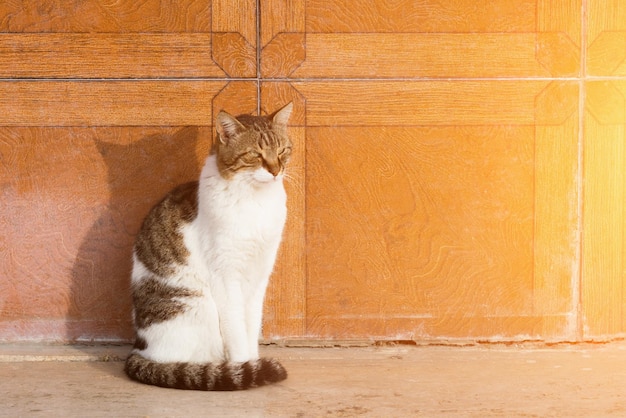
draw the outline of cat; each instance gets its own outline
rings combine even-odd
[[[221,110],[216,119],[217,138],[205,163],[198,181],[183,184],[172,191],[148,213],[135,240],[131,279],[135,344],[125,364],[125,371],[129,377],[142,383],[171,388],[198,390],[241,390],[281,381],[287,378],[287,372],[277,359],[258,357],[264,295],[280,243],[286,216],[286,194],[283,184],[286,166],[290,158],[292,145],[287,133],[287,123],[293,107],[290,103],[268,116],[242,115],[235,117]]]

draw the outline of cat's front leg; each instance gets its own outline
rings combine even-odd
[[[263,306],[266,287],[266,284],[261,284],[250,297],[246,306],[246,321],[249,355],[251,359],[259,359],[259,341],[261,333],[262,323]]]
[[[224,351],[228,360],[234,362],[245,362],[250,360],[248,337],[246,323],[246,316],[245,303],[241,287],[238,281],[234,280],[224,285],[224,296],[219,304],[220,328],[224,344]]]

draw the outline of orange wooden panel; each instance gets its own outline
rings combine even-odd
[[[551,82],[540,80],[517,81],[513,80],[463,81],[454,82],[442,81],[377,81],[341,80],[343,81],[295,82],[290,84],[306,98],[307,113],[306,120],[307,126],[330,126],[341,125],[356,126],[441,125],[529,124],[534,124],[537,119],[543,124],[560,124],[577,110],[577,95],[571,96],[577,85],[570,82]],[[546,100],[553,92],[564,102],[556,107],[554,101]]]
[[[29,1],[4,1],[0,3],[0,30],[4,32],[29,32],[33,33],[50,32],[92,32],[209,32],[211,28],[211,3],[204,0],[186,0],[178,1],[147,0],[139,2],[132,0],[123,0],[108,2],[97,0],[71,1],[43,0],[31,0]]]
[[[264,47],[271,42],[274,37],[281,33],[301,33],[305,32],[305,17],[306,9],[305,0],[292,0],[288,1],[280,0],[262,0],[259,12],[260,22],[260,45]]]
[[[582,303],[583,318],[585,329],[585,338],[598,339],[607,339],[626,332],[626,252],[624,244],[626,240],[626,213],[624,213],[626,180],[623,169],[626,165],[626,80],[587,82],[587,102],[585,118],[584,165],[584,197]]]
[[[234,32],[213,34],[213,57],[215,61],[226,74],[230,77],[245,77],[250,78],[256,76],[256,48],[246,40],[240,33]]]
[[[306,99],[299,91],[294,88],[292,84],[284,81],[262,81],[260,90],[261,96],[261,113],[267,113],[273,111],[276,103],[287,103],[292,102],[294,106],[289,120],[290,126],[305,127],[306,123],[305,119]]]
[[[211,47],[211,33],[190,33],[168,34],[161,33],[141,34],[48,33],[28,34],[19,34],[3,34],[0,38],[0,77],[7,78],[135,78],[180,77],[224,77],[224,72],[213,62]]]
[[[524,338],[575,339],[576,332],[572,279],[577,251],[570,241],[577,229],[577,204],[561,198],[576,198],[578,120],[577,115],[578,90],[575,83],[524,82],[483,82],[383,82],[293,83],[306,99],[307,141],[306,204],[307,226],[307,334],[312,337],[335,338]],[[325,101],[332,85],[334,102]]]
[[[588,51],[587,64],[587,71],[589,75],[602,76],[612,75],[626,77],[626,7],[623,1],[617,0],[589,0],[587,4],[588,14],[587,25],[588,29],[587,38]]]
[[[305,0],[298,0],[286,2],[281,0],[263,0],[260,9],[260,43],[262,47],[259,62],[261,76],[265,78],[283,77],[289,75],[305,58]]]
[[[309,334],[342,338],[369,335],[381,337],[390,331],[373,328],[373,322],[356,329],[361,318],[380,322],[386,319],[494,316],[516,316],[532,310],[534,140],[532,127],[446,128],[310,128],[307,132],[307,242],[308,246],[307,317]],[[448,334],[446,329],[423,330],[424,335],[412,335],[401,327],[396,332],[411,338]],[[352,333],[347,335],[346,322],[351,323]]]
[[[2,304],[0,308],[0,339],[68,339],[126,339],[131,337],[129,283],[130,257],[134,235],[147,211],[173,186],[198,177],[201,162],[207,154],[213,131],[210,127],[170,128],[144,127],[139,128],[0,128],[0,177],[3,184],[0,220],[3,230],[0,240],[0,265]]]
[[[579,318],[580,300],[580,247],[581,243],[580,230],[581,206],[579,146],[579,113],[577,111],[560,124],[538,124],[535,129],[534,235],[534,265],[533,278],[534,300],[533,314],[542,317],[540,334],[547,339],[576,341],[582,337],[582,325]],[[552,107],[558,107],[567,101],[576,103],[578,92],[575,88],[565,98],[553,93],[548,101]]]
[[[214,58],[220,67],[231,77],[255,77],[257,73],[257,39],[257,7],[256,0],[212,0],[213,8],[212,23]]]
[[[0,81],[0,175],[4,184],[0,222],[9,231],[0,241],[0,270],[11,279],[0,284],[0,338],[59,338],[129,338],[128,304],[118,296],[126,285],[130,239],[144,209],[168,184],[195,176],[212,135],[209,128],[185,128],[180,125],[209,125],[220,108],[235,113],[265,113],[290,100],[296,105],[291,122],[297,152],[288,182],[290,219],[266,303],[265,337],[354,338],[605,339],[625,332],[623,175],[626,122],[626,9],[620,0],[498,0],[479,5],[470,1],[387,1],[257,0],[70,2],[40,0],[0,3],[0,78],[155,78],[151,81]],[[144,163],[170,158],[143,142],[146,137],[172,151],[171,176],[144,191],[128,183],[136,174],[127,162],[136,157]],[[196,165],[183,168],[171,147],[172,138],[195,143]],[[117,145],[104,153],[121,161],[111,164],[93,138]],[[120,310],[117,314],[103,311],[106,303]],[[589,81],[586,76],[611,78]]]
[[[455,33],[478,32],[533,32],[536,27],[537,0],[525,0],[513,2],[506,0],[498,0],[482,3],[478,6],[475,2],[464,0],[445,1],[427,0],[418,2],[410,0],[391,1],[375,0],[367,0],[359,2],[358,6],[350,0],[337,0],[330,2],[322,0],[306,0],[306,32],[446,32]]]
[[[0,5],[0,29],[16,35],[3,37],[0,41],[0,77],[120,78],[155,77],[215,77],[227,75],[233,77],[254,77],[256,73],[256,1],[242,0],[235,4],[231,1],[217,0],[211,2],[188,0],[180,2],[148,0],[139,4],[133,1],[122,1],[110,3],[88,1],[77,3],[42,0],[27,3],[7,3]],[[17,36],[17,33],[30,33],[30,36]]]
[[[368,0],[357,5],[347,1],[299,1],[283,3],[278,7],[268,0],[264,5],[274,6],[262,8],[263,15],[261,33],[264,47],[261,56],[261,72],[264,77],[323,78],[469,77],[572,76],[580,73],[581,8],[579,0],[538,0],[519,2],[496,1],[476,7],[471,1],[439,2],[428,1],[424,2],[402,1],[390,3],[378,0]],[[283,19],[289,9],[291,18]]]
[[[272,39],[271,43],[265,46],[261,52],[260,61],[260,69],[261,75],[265,78],[278,78],[290,76],[302,63],[305,59],[307,52],[305,41],[305,35],[302,33],[279,33]]]
[[[439,33],[431,34],[411,33],[333,34],[318,33],[306,35],[306,60],[288,75],[293,78],[318,77],[353,78],[358,77],[386,78],[393,77],[427,77],[436,78],[459,77],[482,77],[547,75],[575,75],[579,69],[579,51],[576,45],[565,37],[543,38],[539,55],[537,45],[537,35],[533,33],[477,33],[461,34]]]
[[[213,16],[211,31],[214,33],[233,32],[238,33],[250,44],[256,46],[257,27],[256,20],[257,11],[256,6],[256,0],[212,0]]]
[[[232,103],[231,107],[236,110],[236,106],[243,107],[247,112],[251,107],[256,110],[256,85],[252,82],[234,82],[227,84],[222,81],[130,81],[100,81],[78,82],[54,81],[16,81],[0,83],[0,125],[23,126],[40,126],[44,125],[67,126],[112,126],[173,125],[204,125],[211,124],[213,119],[213,104],[224,93],[240,98]]]

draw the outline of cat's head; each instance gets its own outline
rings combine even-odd
[[[236,176],[244,176],[254,182],[267,183],[282,179],[283,174],[291,154],[292,144],[287,134],[287,123],[293,107],[292,102],[268,116],[260,116],[242,115],[235,117],[221,110],[216,119],[216,128],[218,136],[214,150],[217,160],[218,169],[223,178],[230,179]]]

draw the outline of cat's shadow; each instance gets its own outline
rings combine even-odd
[[[105,341],[130,342],[133,338],[130,290],[130,273],[134,238],[144,217],[152,206],[176,185],[198,178],[200,168],[197,155],[199,136],[205,136],[198,127],[179,128],[102,128],[93,130],[93,139],[106,167],[109,202],[98,209],[97,219],[82,240],[71,273],[70,299],[66,316],[66,342],[92,343]]]

